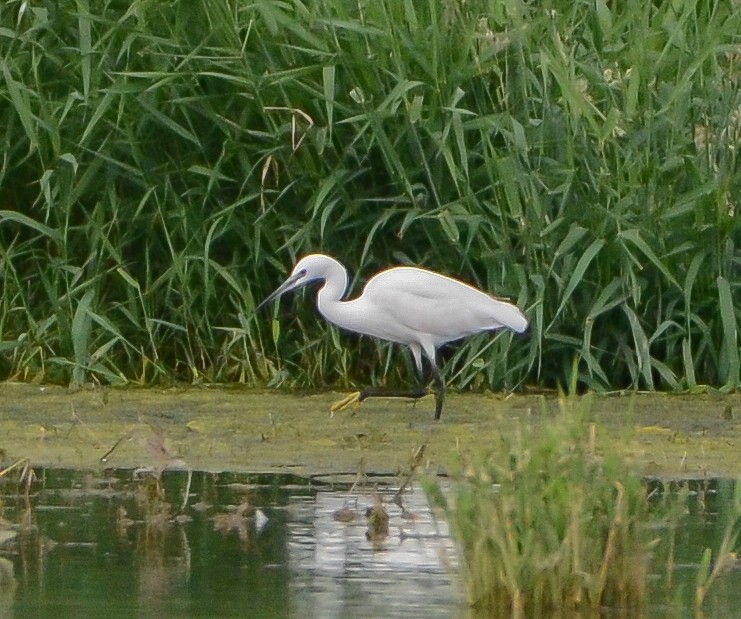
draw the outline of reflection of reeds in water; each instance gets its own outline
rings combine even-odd
[[[139,480],[136,496],[137,507],[143,520],[143,526],[136,529],[136,546],[139,559],[139,584],[140,598],[147,601],[148,611],[154,615],[159,607],[166,614],[168,602],[174,589],[184,587],[190,576],[190,546],[187,536],[178,519],[175,507],[168,501],[160,474],[156,471],[143,474]],[[123,518],[128,519],[124,513]]]
[[[17,586],[17,582],[15,576],[15,569],[12,561],[4,557],[0,557],[0,618],[13,617],[12,610],[14,602],[14,597]]]
[[[706,597],[713,584],[727,571],[741,567],[738,556],[739,541],[741,540],[741,480],[735,484],[732,508],[724,534],[718,549],[714,554],[710,547],[705,548],[698,572],[695,591],[695,603],[696,611],[700,612]]]
[[[146,605],[146,615],[171,616],[174,592],[186,591],[192,578],[191,535],[197,535],[202,544],[205,522],[212,521],[216,534],[207,534],[211,543],[238,546],[240,555],[248,556],[269,519],[256,505],[262,505],[261,501],[238,497],[235,505],[224,505],[219,495],[226,490],[217,483],[218,475],[199,474],[198,500],[191,495],[192,475],[190,471],[163,472],[156,467],[131,471],[106,471],[104,475],[66,473],[54,473],[54,481],[48,486],[47,472],[41,470],[37,479],[30,464],[26,467],[18,465],[0,478],[0,560],[8,553],[9,563],[0,562],[0,569],[14,565],[27,588],[43,587],[79,573],[95,572],[101,556],[108,562],[113,557],[132,564],[125,566],[137,579],[130,592],[117,591],[113,597],[119,602]],[[2,584],[4,576],[0,573],[0,617],[5,617],[3,609],[13,603],[13,592]],[[7,569],[9,583],[13,584],[12,569]],[[67,553],[75,559],[65,566]],[[212,518],[204,513],[211,510],[217,511]],[[31,476],[35,480],[31,485],[25,483]],[[169,456],[154,444],[157,451]],[[122,567],[116,562],[116,571]]]

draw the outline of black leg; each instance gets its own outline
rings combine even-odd
[[[361,402],[370,397],[402,397],[416,399],[423,397],[429,393],[426,384],[430,381],[429,373],[424,373],[428,375],[420,377],[420,386],[415,390],[401,390],[378,387],[366,387],[360,394],[357,401]],[[439,420],[441,416],[445,395],[445,383],[437,367],[431,364],[429,369],[435,384],[435,421]]]
[[[379,387],[368,387],[363,390],[358,397],[358,401],[361,402],[370,397],[402,397],[416,399],[423,397],[428,394],[428,390],[425,387],[421,386],[415,390],[406,390],[390,389]]]
[[[406,390],[392,389],[380,387],[368,387],[361,391],[357,397],[357,402],[361,402],[370,397],[400,397],[416,399],[423,397],[429,393],[426,385],[430,382],[430,378],[434,379],[435,387],[435,422],[440,419],[444,402],[445,394],[445,384],[439,370],[434,363],[430,363],[429,371],[422,370],[417,372],[420,383],[418,388],[414,390]],[[343,400],[336,410],[339,410],[348,404]]]
[[[445,385],[442,377],[438,369],[435,365],[431,365],[433,375],[436,389],[436,396],[435,421],[439,420],[441,416],[445,394]]]
[[[417,368],[415,363],[414,365],[414,372],[419,382],[420,387],[422,388],[429,384],[432,378],[432,372],[433,368],[430,364],[429,369],[425,369],[424,363],[421,368]]]
[[[363,390],[358,397],[358,401],[361,402],[369,397],[401,397],[415,399],[419,399],[429,394],[428,390],[426,386],[430,381],[430,377],[429,373],[422,370],[418,370],[415,365],[415,373],[419,381],[419,385],[417,389],[412,390],[406,389],[392,389],[381,387],[368,387]]]
[[[406,389],[395,389],[371,386],[364,389],[358,393],[352,394],[333,404],[330,408],[332,413],[342,410],[354,403],[360,403],[370,397],[401,397],[405,398],[418,399],[428,395],[428,390],[423,383],[418,388],[413,390]],[[435,414],[439,417],[439,412]]]

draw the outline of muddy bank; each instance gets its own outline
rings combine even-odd
[[[426,444],[425,463],[428,470],[444,472],[457,451],[497,448],[502,436],[517,431],[518,424],[535,423],[557,410],[557,399],[540,396],[449,395],[441,423],[432,423],[434,403],[430,397],[413,404],[402,400],[369,400],[356,410],[329,414],[330,405],[347,394],[329,393],[302,395],[221,388],[133,389],[82,390],[72,394],[59,387],[16,384],[0,384],[0,455],[3,466],[26,456],[36,465],[90,469],[105,467],[184,467],[208,471],[283,472],[312,475],[365,472],[391,474],[408,466],[420,445]],[[699,395],[632,394],[621,397],[595,397],[587,402],[597,429],[597,443],[608,440],[617,446],[642,474],[670,477],[741,477],[741,460],[738,449],[741,439],[741,396]]]

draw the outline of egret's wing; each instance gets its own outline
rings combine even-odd
[[[397,341],[405,341],[401,338],[412,333],[429,335],[436,344],[457,339],[483,330],[507,327],[522,332],[528,323],[518,308],[511,304],[497,300],[484,293],[456,280],[428,271],[411,267],[397,267],[380,273],[369,281],[362,296],[383,319],[388,329],[398,328]]]

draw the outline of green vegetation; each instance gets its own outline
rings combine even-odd
[[[674,603],[677,592],[672,584],[674,535],[687,509],[688,491],[659,492],[657,499],[651,499],[642,478],[628,468],[613,441],[597,440],[594,424],[588,424],[589,403],[564,397],[555,416],[544,409],[537,423],[513,438],[504,438],[482,458],[461,457],[449,492],[443,492],[437,480],[429,479],[424,486],[434,503],[443,508],[458,544],[462,576],[471,608],[484,617],[571,616],[575,612],[590,614],[606,607],[628,616],[643,616],[652,576],[664,575],[661,586],[653,585],[653,593],[665,589],[666,603]],[[717,552],[711,573],[711,548],[706,549],[697,578],[696,605],[699,610],[712,583],[737,561],[732,549],[737,542],[740,523],[737,494],[735,512]]]
[[[0,8],[0,118],[3,154],[0,169],[0,376],[30,380],[117,381],[211,380],[301,386],[397,378],[396,350],[377,361],[374,344],[340,335],[315,319],[312,303],[291,302],[297,316],[270,324],[269,313],[254,319],[253,304],[276,286],[299,254],[320,250],[339,256],[361,279],[387,264],[409,261],[452,274],[519,302],[533,320],[528,336],[481,337],[457,349],[448,365],[452,387],[563,383],[576,360],[580,384],[597,390],[619,387],[690,389],[706,384],[732,389],[739,385],[738,323],[741,310],[741,177],[737,150],[741,139],[741,12],[738,0],[575,1],[472,0],[460,1],[233,0],[228,2],[6,0]]]

